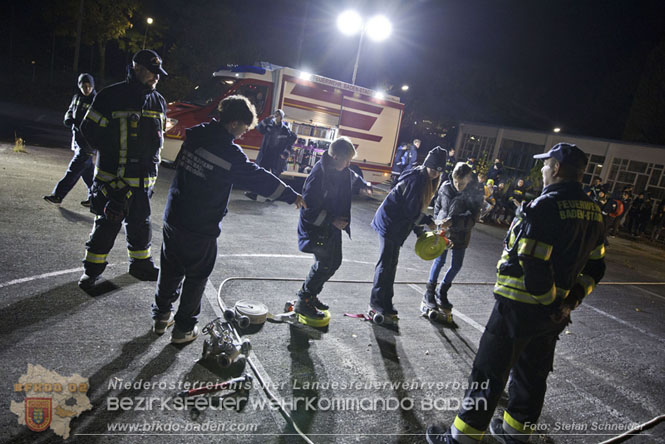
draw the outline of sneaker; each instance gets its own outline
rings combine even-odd
[[[81,205],[88,208],[91,206],[91,200],[89,197],[87,200],[83,201],[80,202]]]
[[[81,277],[78,282],[78,285],[82,290],[87,291],[92,289],[100,278],[99,276],[91,276],[87,274],[84,273]]]
[[[153,262],[149,260],[142,260],[131,263],[129,267],[129,274],[142,281],[157,281],[159,273],[159,268],[155,267]]]
[[[257,199],[257,195],[256,193],[246,192],[243,194],[250,199],[256,201]]]
[[[445,429],[439,426],[433,425],[427,427],[426,434],[426,439],[429,444],[457,444],[457,442],[450,433],[450,429]]]
[[[314,297],[305,297],[301,296],[297,301],[294,307],[294,311],[299,314],[309,318],[318,319],[323,319],[326,315],[316,307],[314,301]]]
[[[515,438],[511,435],[506,433],[503,427],[503,419],[498,417],[493,418],[490,424],[490,432],[493,438],[503,444],[519,444],[525,442],[519,440]]]
[[[153,330],[156,334],[160,335],[164,333],[168,327],[174,324],[174,317],[173,312],[168,312],[170,313],[159,314],[154,320]]]
[[[177,344],[181,344],[188,343],[194,341],[198,337],[199,333],[198,326],[195,325],[193,329],[189,331],[185,332],[181,330],[176,326],[173,329],[171,337],[171,343]]]
[[[318,299],[318,296],[313,296],[312,298],[312,302],[315,307],[319,310],[327,310],[329,309],[329,305],[326,304]]]
[[[53,195],[45,195],[47,196],[43,196],[43,199],[48,202],[53,204],[58,205],[62,203],[63,199],[60,197]]]

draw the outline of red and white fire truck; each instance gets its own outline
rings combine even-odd
[[[356,146],[358,154],[352,163],[361,169],[366,180],[376,183],[383,182],[389,179],[404,107],[399,98],[340,81],[299,71],[291,68],[262,64],[262,66],[231,66],[215,71],[209,83],[197,86],[189,101],[172,103],[168,106],[165,138],[162,159],[168,162],[174,162],[185,135],[185,129],[211,119],[219,102],[231,94],[241,94],[247,97],[255,104],[260,121],[279,108],[285,111],[285,120],[290,123],[298,138],[285,175],[304,176],[320,155],[337,136],[348,136]],[[246,152],[251,159],[256,159],[263,137],[257,130],[252,130],[236,141]]]

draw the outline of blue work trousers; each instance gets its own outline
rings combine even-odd
[[[374,280],[370,298],[370,304],[372,308],[382,313],[392,314],[394,310],[392,302],[394,294],[394,284],[401,245],[397,242],[379,235],[380,245],[380,256],[375,268]]]
[[[80,178],[82,178],[88,189],[88,197],[90,197],[90,190],[92,186],[93,180],[94,165],[93,160],[93,154],[88,153],[77,147],[74,155],[69,163],[68,168],[63,178],[57,184],[52,191],[52,195],[56,196],[62,199],[70,192]]]
[[[175,317],[175,323],[179,330],[186,332],[191,331],[197,323],[201,308],[201,301],[208,278],[214,267],[217,254],[217,239],[183,230],[177,228],[164,222],[163,229],[163,239],[160,262],[160,268],[155,299],[152,309],[154,318],[172,311],[174,302],[180,299],[179,305]]]
[[[334,274],[340,266],[342,261],[342,244],[341,231],[334,228],[330,228],[331,234],[322,245],[313,247],[312,252],[315,257],[315,261],[303,285],[303,290],[300,295],[317,296],[322,290],[323,286]]]

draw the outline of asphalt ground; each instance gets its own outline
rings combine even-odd
[[[104,282],[92,297],[77,287],[85,245],[94,217],[78,203],[87,196],[80,182],[58,208],[42,200],[64,173],[72,151],[28,146],[25,153],[14,153],[10,144],[0,144],[0,320],[0,357],[2,405],[0,412],[0,443],[62,442],[53,431],[33,432],[17,422],[17,416],[9,410],[10,401],[21,402],[26,395],[14,392],[14,385],[33,363],[64,376],[78,374],[89,379],[88,397],[94,407],[72,419],[69,442],[103,443],[204,442],[303,442],[279,411],[269,408],[268,399],[256,379],[245,404],[192,409],[163,409],[157,400],[150,409],[137,407],[138,399],[173,397],[180,383],[220,382],[243,371],[238,365],[224,371],[200,359],[203,337],[186,346],[171,346],[168,333],[160,337],[151,332],[150,308],[155,284],[136,280],[127,273],[127,257],[122,233],[111,252]],[[484,326],[494,302],[491,289],[505,228],[478,224],[450,297],[455,306],[456,328],[431,323],[418,315],[423,284],[397,285],[395,303],[400,313],[399,333],[343,314],[365,311],[371,286],[367,283],[327,283],[320,298],[331,305],[332,320],[326,332],[270,322],[244,335],[252,342],[252,359],[270,390],[283,401],[300,428],[316,443],[378,442],[395,443],[425,442],[423,433],[429,423],[450,424],[456,413]],[[665,286],[642,284],[665,282],[665,254],[660,249],[616,238],[608,250],[606,282],[587,298],[560,339],[543,412],[532,443],[581,443],[600,442],[665,413]],[[220,283],[231,277],[255,278],[228,280],[219,293],[227,305],[244,298],[263,302],[275,313],[282,311],[285,301],[293,298],[301,283],[260,278],[305,278],[313,258],[297,251],[295,207],[275,202],[253,202],[234,190],[219,242],[219,258],[204,295],[201,318],[203,324],[222,314],[216,301]],[[378,254],[378,238],[369,225],[380,200],[361,197],[353,201],[352,239],[344,238],[344,262],[333,279],[371,281]],[[402,250],[397,280],[425,283],[430,265],[413,254],[415,238],[411,235]],[[161,242],[161,217],[173,171],[162,167],[153,200],[153,254],[158,259]],[[630,443],[665,442],[665,423],[631,438]],[[154,382],[151,388],[120,388],[117,383]],[[133,399],[131,408],[113,410],[115,399]]]

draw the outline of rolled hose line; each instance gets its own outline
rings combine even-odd
[[[315,444],[309,438],[297,425],[290,413],[279,400],[278,396],[274,394],[266,383],[264,378],[253,361],[252,357],[247,356],[247,362],[261,385],[262,388],[270,400],[276,403],[280,412],[284,418],[293,428],[304,441],[309,444]],[[293,282],[302,282],[303,278],[269,277],[244,277],[236,276],[227,278],[220,284],[217,295],[217,301],[219,306],[223,313],[227,310],[227,306],[223,301],[221,296],[223,287],[227,282],[239,280],[250,281],[270,281]],[[661,422],[665,420],[665,415],[660,415],[646,423],[640,425],[622,434],[598,444],[612,444],[624,442],[636,434],[653,427]],[[665,285],[665,282],[601,282],[597,285]],[[329,279],[327,283],[350,283],[373,284],[373,280]],[[425,285],[429,282],[423,281],[395,281],[394,285],[407,285],[411,284],[420,285]],[[454,285],[489,285],[493,286],[496,282],[459,282]],[[233,324],[231,327],[236,340],[240,341],[241,338]]]

